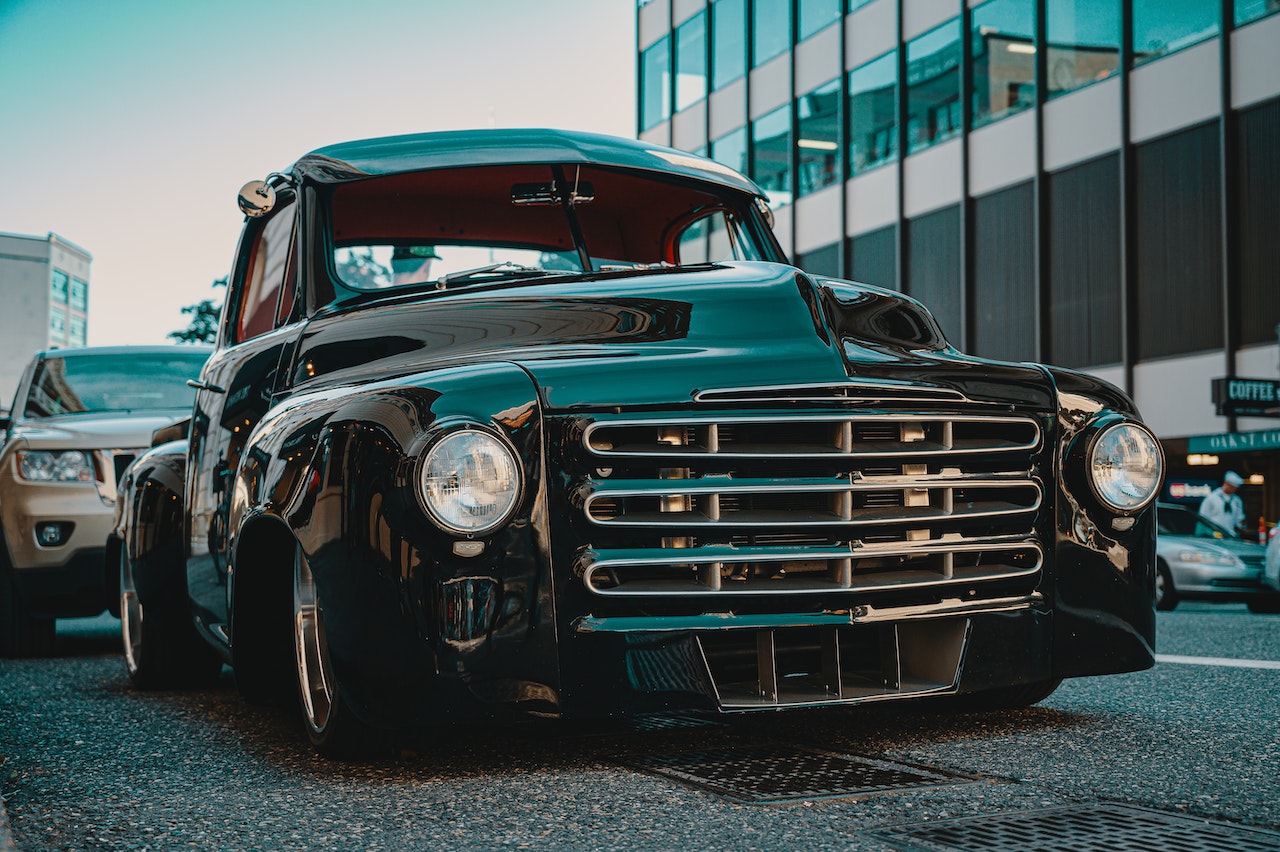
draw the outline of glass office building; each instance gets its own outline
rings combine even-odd
[[[1225,377],[1280,378],[1280,0],[642,0],[637,9],[639,138],[716,158],[752,177],[771,196],[783,245],[802,269],[901,290],[928,303],[956,347],[986,357],[1050,362],[1095,374],[1129,391],[1166,445],[1170,483],[1211,482],[1231,468],[1254,481],[1242,491],[1251,515],[1280,519],[1280,418],[1219,415],[1212,396],[1212,381]]]

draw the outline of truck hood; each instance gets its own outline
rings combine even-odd
[[[927,310],[901,294],[834,279],[811,277],[791,266],[769,263],[734,263],[688,269],[617,273],[432,296],[400,296],[314,320],[304,334],[293,379],[298,389],[423,371],[431,367],[494,360],[518,363],[536,379],[546,407],[556,410],[752,399],[772,394],[830,396],[985,402],[1054,411],[1053,385],[1043,368],[974,359],[950,348]]]
[[[171,425],[189,415],[187,410],[169,412],[121,413],[82,414],[16,421],[10,434],[10,442],[23,441],[28,448],[37,450],[98,449],[132,449],[150,446],[152,434],[155,430]]]

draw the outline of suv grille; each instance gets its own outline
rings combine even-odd
[[[1035,454],[1041,446],[1040,428],[1032,417],[928,414],[832,414],[759,416],[641,416],[578,421],[578,437],[571,445],[593,471],[576,482],[572,496],[592,544],[580,552],[575,569],[589,591],[600,596],[652,596],[813,594],[917,589],[1021,578],[1033,587],[1044,557],[1033,530],[1044,492],[1035,472]]]

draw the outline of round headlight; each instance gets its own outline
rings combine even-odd
[[[521,487],[520,469],[514,454],[504,442],[486,432],[469,429],[449,433],[434,443],[428,451],[420,469],[420,489],[424,504],[436,522],[449,531],[468,534],[481,534],[492,530],[507,520],[519,499]]]
[[[1124,421],[1104,429],[1093,442],[1088,461],[1090,478],[1096,495],[1114,511],[1131,512],[1142,508],[1154,499],[1160,487],[1163,463],[1161,450],[1155,437],[1142,426]]]

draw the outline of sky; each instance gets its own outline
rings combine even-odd
[[[312,149],[338,142],[396,134],[483,127],[556,127],[635,137],[635,0],[14,0],[0,0],[0,232],[65,238],[91,253],[89,345],[162,343],[167,333],[187,326],[180,307],[222,295],[211,283],[227,274],[243,219],[235,203],[241,185],[285,168]]]

